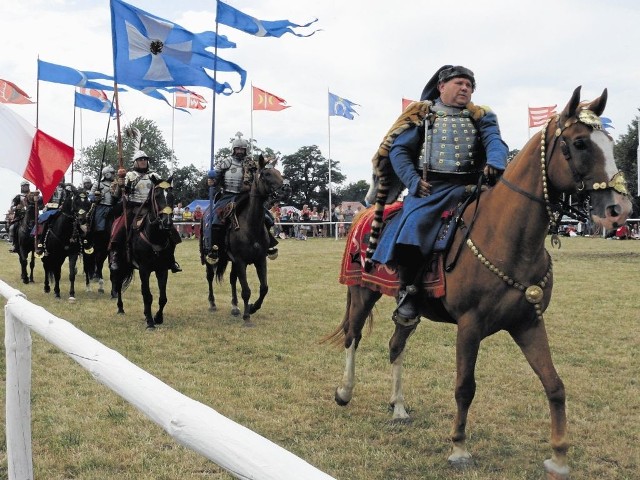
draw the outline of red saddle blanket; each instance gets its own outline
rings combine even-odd
[[[363,212],[353,224],[348,235],[339,278],[340,283],[348,286],[357,285],[391,296],[397,296],[399,289],[399,279],[396,269],[382,264],[375,263],[371,272],[364,272],[365,254],[371,229],[371,222],[374,214],[373,207]],[[445,281],[443,263],[443,255],[435,252],[428,261],[423,278],[423,291],[426,296],[433,298],[439,298],[445,295]],[[385,207],[383,218],[384,223],[397,214],[402,206],[402,202],[396,202]]]

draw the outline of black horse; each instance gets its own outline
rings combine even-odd
[[[280,172],[260,155],[249,194],[240,195],[236,203],[235,211],[231,214],[232,224],[228,229],[225,243],[227,247],[222,250],[216,265],[211,265],[205,261],[207,248],[201,234],[200,246],[201,260],[206,266],[206,273],[209,289],[209,302],[211,311],[217,310],[213,288],[213,277],[221,281],[229,261],[233,262],[229,279],[232,292],[232,315],[237,316],[241,313],[238,306],[237,281],[241,286],[241,294],[244,304],[243,320],[245,326],[254,326],[250,319],[251,315],[260,309],[268,291],[267,276],[267,251],[269,244],[269,237],[265,222],[265,203],[282,193],[283,179]],[[247,280],[247,268],[249,264],[254,264],[260,285],[259,296],[255,303],[249,304],[251,290]],[[207,213],[201,225],[203,233],[209,222]]]
[[[174,198],[171,189],[172,178],[165,180],[151,178],[154,185],[150,191],[147,199],[140,209],[141,215],[137,215],[133,225],[129,227],[127,246],[127,255],[123,255],[118,270],[111,270],[112,285],[117,298],[118,314],[124,314],[122,298],[122,293],[129,285],[133,277],[134,269],[138,269],[141,282],[141,289],[144,305],[144,314],[148,329],[154,329],[156,325],[163,323],[163,309],[167,302],[166,290],[168,277],[168,271],[172,265],[172,259],[171,250],[174,246],[172,238],[173,224],[172,215],[174,203]],[[159,292],[157,313],[152,317],[151,309],[153,298],[150,288],[150,274],[155,271]]]
[[[56,298],[60,298],[60,281],[62,265],[68,256],[69,262],[69,302],[75,302],[75,279],[77,272],[77,260],[83,244],[83,234],[86,230],[87,214],[91,204],[84,192],[79,192],[72,186],[68,186],[58,212],[49,219],[50,224],[43,239],[44,251],[42,261],[45,272],[44,293],[50,293],[50,282],[54,281],[54,294]]]
[[[91,291],[91,282],[98,282],[98,293],[104,293],[104,283],[103,270],[104,264],[108,256],[108,247],[110,236],[110,232],[113,219],[112,208],[97,203],[93,203],[89,211],[87,224],[89,228],[84,237],[83,261],[85,270],[85,282],[88,291]],[[111,293],[112,299],[117,297],[112,286]],[[100,212],[104,208],[107,212]]]
[[[25,197],[24,203],[20,207],[16,209],[17,222],[13,227],[18,229],[17,234],[17,250],[21,267],[21,278],[24,284],[33,283],[34,279],[33,273],[35,264],[35,241],[32,232],[36,223],[38,214],[38,207],[37,198],[31,193]]]

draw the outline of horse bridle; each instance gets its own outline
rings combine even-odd
[[[161,210],[159,207],[154,193],[157,188],[164,190],[166,190],[171,187],[170,183],[166,181],[161,181],[161,182],[153,186],[152,190],[151,199],[151,210],[156,214],[156,218],[149,222],[152,224],[161,222],[161,215],[163,214],[171,216],[173,212],[172,206],[166,205]]]

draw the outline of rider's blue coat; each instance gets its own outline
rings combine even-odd
[[[395,261],[395,248],[397,244],[404,244],[418,246],[425,257],[432,252],[441,221],[442,212],[455,206],[464,196],[465,186],[452,183],[440,177],[438,180],[426,179],[431,185],[431,194],[422,198],[416,196],[421,176],[416,163],[424,141],[424,127],[412,126],[396,138],[391,147],[389,156],[395,172],[409,191],[404,199],[402,209],[387,225],[384,229],[373,257],[374,261],[384,264]],[[508,148],[501,138],[497,118],[493,112],[489,111],[476,124],[486,154],[487,164],[501,170],[505,170]]]

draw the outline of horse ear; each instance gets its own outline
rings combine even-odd
[[[171,175],[167,180],[168,183],[172,185],[173,175]]]
[[[599,117],[604,111],[607,101],[608,96],[608,92],[605,87],[601,96],[597,98],[588,104],[585,108],[592,111],[596,115]]]
[[[560,116],[562,120],[566,120],[575,116],[578,106],[580,102],[580,96],[581,86],[578,86],[574,91],[571,98],[565,107]]]
[[[264,154],[260,154],[258,158],[259,166],[260,169],[264,168],[264,167],[266,163],[265,159],[263,155]]]

